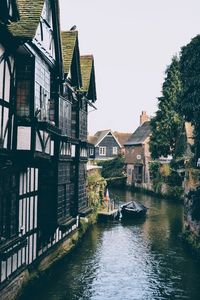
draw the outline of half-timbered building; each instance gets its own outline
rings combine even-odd
[[[96,98],[94,67],[93,57],[91,55],[87,62],[81,63],[78,40],[78,32],[72,31],[60,33],[59,20],[59,5],[58,0],[13,0],[11,1],[1,1],[0,8],[0,293],[7,284],[29,265],[45,256],[56,244],[67,238],[68,234],[77,228],[79,215],[89,213],[86,191],[86,166],[88,154],[87,135],[87,121],[88,105],[92,105]],[[87,67],[87,78],[84,72]]]
[[[87,171],[88,151],[92,146],[87,142],[88,132],[88,111],[89,107],[96,109],[94,105],[96,98],[95,72],[94,65],[94,59],[92,55],[85,55],[80,57],[80,61],[82,80],[82,88],[79,92],[80,99],[79,104],[79,118],[78,127],[80,143],[79,162],[79,186],[78,190],[79,192],[78,196],[79,200],[79,211],[80,215],[85,215],[91,210],[88,206],[88,200],[86,190],[86,177]]]
[[[0,6],[0,283],[5,282],[10,275],[20,269],[24,263],[24,256],[26,240],[20,237],[18,227],[18,210],[19,208],[18,203],[19,187],[18,183],[19,173],[13,162],[13,156],[12,151],[13,143],[12,136],[13,138],[14,120],[14,102],[15,80],[15,72],[16,68],[15,57],[15,51],[17,47],[17,44],[11,33],[8,30],[6,25],[18,20],[19,13],[18,12],[15,1],[1,1]]]

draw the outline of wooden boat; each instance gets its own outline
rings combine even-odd
[[[147,211],[147,207],[146,207],[142,204],[134,200],[133,200],[121,206],[121,210],[122,218],[132,218],[145,216]]]

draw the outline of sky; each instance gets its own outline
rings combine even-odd
[[[161,96],[162,84],[164,80],[166,67],[170,64],[173,55],[179,55],[181,47],[189,43],[193,37],[200,33],[200,0],[100,0],[60,0],[60,8],[61,30],[69,30],[73,25],[77,26],[79,37],[79,46],[81,55],[90,54],[94,54],[97,96],[97,100],[95,104],[98,110],[89,109],[89,121],[88,130],[90,134],[94,134],[98,130],[110,129],[114,131],[127,132],[133,132],[139,125],[139,117],[142,110],[147,112],[150,116],[154,115],[157,109],[157,97]]]

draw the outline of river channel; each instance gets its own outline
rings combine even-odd
[[[160,199],[145,195],[132,193],[127,191],[110,190],[111,197],[121,203],[136,198],[149,208],[146,219],[129,222],[118,221],[96,224],[87,234],[80,245],[70,256],[65,258],[53,271],[49,276],[45,283],[38,289],[34,289],[26,299],[31,300],[105,300],[131,300],[140,299],[144,300],[165,299],[185,299],[200,300],[200,264],[183,245],[181,239],[181,235],[183,223],[183,208],[181,204],[173,201]]]

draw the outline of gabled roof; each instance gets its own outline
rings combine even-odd
[[[83,84],[82,89],[84,92],[88,92],[89,88],[90,81],[92,69],[93,63],[93,56],[91,55],[83,55],[85,56],[80,56],[81,73],[82,75]]]
[[[73,57],[76,44],[78,41],[78,31],[63,31],[65,32],[61,32],[62,48],[63,63],[64,67],[64,72],[68,74],[69,73],[72,62]]]
[[[82,87],[82,82],[80,64],[80,55],[79,48],[78,35],[78,31],[65,31],[61,33],[62,49],[62,53],[64,72],[67,76],[71,70],[72,73],[74,73],[70,75],[74,78],[71,78],[73,82],[74,86],[81,87]],[[76,78],[72,75],[76,74]]]
[[[17,23],[12,23],[8,26],[9,30],[13,35],[13,36],[22,38],[27,39],[33,39],[35,35],[40,19],[45,0],[17,0],[17,5],[19,13],[20,19]]]
[[[148,137],[149,137],[151,132],[150,123],[148,120],[147,122],[145,122],[140,126],[136,129],[136,130],[131,136],[128,141],[124,144],[125,146],[132,145],[138,145],[143,144]]]
[[[129,133],[119,132],[115,131],[114,134],[117,139],[122,146],[128,141],[132,134],[133,133]]]
[[[89,136],[88,139],[89,142],[94,144],[95,146],[96,148],[102,140],[110,133],[111,133],[111,134],[116,141],[120,148],[121,147],[122,147],[118,140],[111,130],[112,129],[106,129],[108,130],[104,130],[96,132],[94,136]]]
[[[88,100],[96,101],[96,89],[95,78],[94,63],[94,59],[92,55],[85,55],[80,57],[81,72],[82,78],[82,83],[83,85],[81,90],[86,93],[86,95],[88,98]]]

